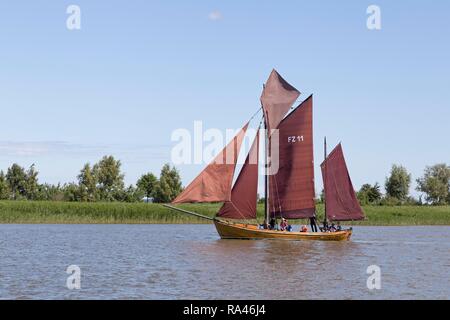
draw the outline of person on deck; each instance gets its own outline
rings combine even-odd
[[[287,220],[284,218],[282,218],[282,220],[280,224],[280,230],[282,231],[286,231],[286,230],[288,226]]]
[[[312,232],[316,232],[318,231],[316,222],[316,218],[315,217],[311,217],[310,220],[311,230]]]
[[[271,218],[269,224],[269,230],[275,230],[276,221],[275,218]]]
[[[286,231],[291,232],[292,230],[292,226],[289,224],[287,219],[286,218],[282,218],[282,222],[280,224],[280,230],[282,231]]]
[[[337,230],[337,229],[334,223],[332,223],[329,229],[330,232],[336,232]]]
[[[342,226],[341,226],[339,221],[337,222],[336,231],[342,231]]]
[[[300,229],[300,232],[307,232],[308,230],[306,226],[307,225],[302,225]]]
[[[292,228],[293,230],[292,225],[288,224],[287,224],[287,228],[285,229],[289,232],[292,232]]]
[[[263,220],[265,221],[261,224],[259,226],[260,229],[269,229],[269,226],[266,219]]]

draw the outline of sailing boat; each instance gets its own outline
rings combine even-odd
[[[185,213],[212,220],[221,238],[226,239],[272,239],[295,240],[329,240],[336,241],[349,240],[352,234],[352,229],[330,232],[328,222],[360,220],[364,219],[364,214],[357,200],[345,161],[341,144],[337,145],[328,156],[326,152],[326,139],[324,144],[325,158],[321,166],[325,197],[325,214],[322,231],[317,231],[316,222],[313,147],[313,99],[311,95],[288,113],[301,93],[280,76],[277,71],[273,69],[264,87],[261,97],[261,108],[263,114],[265,149],[265,219],[263,225],[241,222],[256,218],[258,178],[259,132],[257,133],[241,170],[233,186],[233,179],[241,145],[249,125],[249,121],[216,157],[183,191],[171,204],[165,206]],[[277,218],[296,219],[310,219],[313,231],[301,232],[279,231],[268,228],[268,220]],[[204,202],[224,202],[214,219],[172,205],[183,203],[202,203]],[[271,153],[273,149],[278,152],[278,162],[276,167]],[[271,144],[278,144],[277,149]]]

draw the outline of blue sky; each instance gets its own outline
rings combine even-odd
[[[322,161],[322,137],[327,135],[330,146],[342,141],[351,175],[356,188],[365,183],[383,182],[392,164],[397,162],[407,167],[414,179],[421,175],[425,166],[450,161],[450,58],[449,36],[450,32],[450,3],[446,1],[229,1],[24,1],[0,2],[0,107],[1,112],[0,141],[0,169],[6,170],[14,161],[27,167],[34,162],[40,172],[40,182],[73,182],[84,162],[96,162],[103,154],[111,154],[122,160],[127,183],[134,183],[141,173],[151,171],[158,173],[163,163],[170,161],[171,133],[178,128],[192,129],[194,120],[202,120],[205,128],[239,128],[258,108],[262,84],[273,67],[306,96],[314,93],[315,167]],[[71,3],[81,7],[81,30],[69,31],[66,27],[66,9]],[[381,8],[381,31],[366,29],[366,8],[374,3]],[[196,175],[200,166],[184,165],[179,167],[185,184]],[[316,169],[316,189],[321,188],[321,177]]]

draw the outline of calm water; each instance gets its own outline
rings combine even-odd
[[[450,299],[450,227],[357,227],[351,242],[304,242],[219,240],[213,225],[0,225],[0,298],[25,299],[246,299],[387,299],[393,298],[406,299]],[[66,286],[66,267],[74,264],[81,268],[81,290],[69,290]],[[375,264],[381,267],[381,290],[368,291],[366,268]]]

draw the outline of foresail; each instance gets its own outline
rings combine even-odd
[[[315,216],[314,162],[313,157],[312,96],[310,96],[285,118],[278,126],[279,131],[278,148],[278,171],[274,174],[270,175],[269,192],[269,201],[270,211],[272,216],[282,217],[294,219],[311,217]],[[272,159],[271,167],[276,166],[273,162],[277,159]],[[278,141],[274,138],[272,144]]]
[[[276,129],[281,121],[299,96],[300,92],[292,86],[278,74],[276,70],[273,69],[266,83],[260,99],[264,110],[264,114],[268,128],[267,127],[269,134],[272,129]]]
[[[208,202],[223,202],[230,201],[231,197],[231,188],[235,169],[242,142],[249,124],[248,122],[229,143],[216,157],[183,191],[172,203],[185,203]]]
[[[324,183],[326,207],[327,211],[327,218],[332,221],[339,221],[364,220],[364,214],[356,196],[347,168],[341,144],[338,144],[335,149],[331,152],[321,166],[322,175]]]
[[[238,177],[237,178],[232,190],[231,197],[231,201],[225,202],[216,216],[232,219],[255,219],[256,217],[257,194],[258,182],[258,165],[259,143],[259,131],[258,131],[245,162]]]

